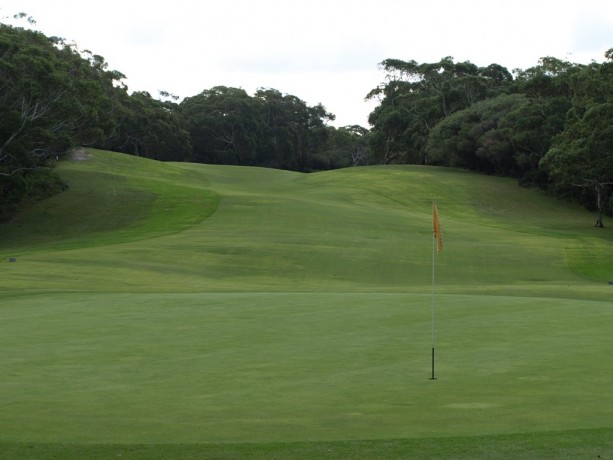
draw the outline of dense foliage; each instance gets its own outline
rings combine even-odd
[[[0,24],[0,220],[9,217],[20,202],[51,192],[47,184],[53,184],[52,176],[43,167],[59,155],[76,145],[88,145],[100,140],[109,134],[113,127],[113,123],[109,116],[112,111],[111,93],[115,91],[114,83],[123,76],[119,73],[106,71],[104,60],[99,56],[88,54],[84,56],[60,39],[47,37],[39,33],[10,27]]]
[[[104,58],[36,31],[0,24],[0,221],[8,219],[23,203],[53,193],[63,187],[50,171],[54,160],[77,146],[93,146],[159,160],[180,161],[271,167],[305,172],[359,165],[399,163],[452,166],[518,178],[525,184],[538,185],[560,195],[572,196],[600,212],[597,225],[602,225],[602,214],[609,210],[613,185],[613,49],[606,53],[605,63],[576,64],[550,57],[542,58],[536,67],[511,72],[496,63],[482,68],[468,61],[456,63],[451,56],[429,64],[388,58],[380,64],[386,81],[365,96],[380,103],[369,116],[370,130],[360,126],[333,127],[327,123],[335,119],[321,104],[310,106],[298,97],[263,87],[251,95],[239,88],[216,86],[184,99],[162,91],[157,98],[146,92],[128,92],[122,73],[109,70]]]
[[[77,48],[61,39],[23,28],[0,24],[0,221],[7,220],[26,202],[53,194],[63,187],[49,170],[55,160],[77,146],[92,146],[159,160],[184,161],[271,167],[303,171],[334,168],[368,163],[367,130],[360,127],[334,128],[326,123],[335,118],[320,103],[312,108],[296,96],[281,93],[274,89],[260,89],[253,96],[238,88],[215,87],[178,102],[178,97],[161,90],[157,99],[147,92],[129,92],[122,80],[126,77],[118,71],[110,71],[103,57]]]
[[[386,73],[386,82],[371,91],[367,97],[379,99],[379,105],[370,115],[371,131],[370,135],[371,147],[377,161],[383,163],[419,163],[461,167],[480,172],[515,177],[524,183],[545,187],[555,193],[580,198],[587,207],[598,209],[597,226],[602,226],[602,214],[611,208],[611,195],[613,188],[613,50],[608,50],[605,63],[576,64],[550,57],[542,58],[537,66],[524,70],[514,70],[515,78],[505,67],[495,64],[480,68],[469,62],[455,62],[449,56],[436,63],[419,64],[414,61],[386,60],[380,64]]]
[[[193,144],[193,160],[197,162],[271,167],[303,171],[307,171],[316,167],[314,156],[326,142],[329,129],[324,122],[334,119],[333,115],[328,113],[321,104],[311,108],[303,101],[293,95],[284,95],[275,89],[259,89],[253,97],[242,89],[217,86],[192,97],[186,98],[179,107],[183,116]]]

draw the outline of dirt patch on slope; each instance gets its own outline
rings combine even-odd
[[[69,159],[75,161],[85,161],[91,158],[91,154],[87,152],[87,150],[83,148],[78,148],[69,153]]]

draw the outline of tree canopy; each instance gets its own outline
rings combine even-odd
[[[109,116],[113,110],[111,94],[116,91],[115,85],[124,76],[119,73],[108,71],[102,57],[90,54],[83,55],[59,38],[49,38],[40,33],[0,24],[0,219],[7,218],[16,203],[38,193],[44,193],[44,187],[33,187],[37,182],[37,178],[46,173],[41,167],[48,165],[49,161],[76,145],[91,145],[101,140],[111,132],[114,124]]]

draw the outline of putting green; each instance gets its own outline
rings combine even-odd
[[[471,435],[602,427],[609,423],[613,397],[607,389],[613,373],[606,364],[613,341],[609,332],[610,304],[606,302],[516,297],[444,295],[439,298],[437,381],[430,381],[430,296],[398,294],[275,293],[151,294],[47,293],[4,298],[0,332],[3,367],[2,392],[5,403],[0,422],[2,438],[11,441],[148,443],[157,442],[243,442],[393,438]]]

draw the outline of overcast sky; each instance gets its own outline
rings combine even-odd
[[[510,69],[536,66],[540,57],[551,56],[579,63],[604,60],[604,52],[613,46],[613,0],[521,0],[509,1],[487,0],[192,0],[155,0],[148,2],[125,0],[1,0],[0,17],[9,18],[19,12],[26,12],[37,21],[36,28],[49,36],[60,36],[77,43],[78,47],[103,56],[111,69],[125,73],[130,91],[145,90],[156,96],[161,89],[184,98],[217,85],[241,87],[251,94],[259,87],[272,88],[298,97],[311,105],[321,103],[337,117],[336,126],[359,124],[368,128],[367,118],[374,105],[363,101],[366,94],[385,79],[377,64],[387,58],[433,62],[450,55],[457,61],[468,60],[479,66],[497,63]]]

